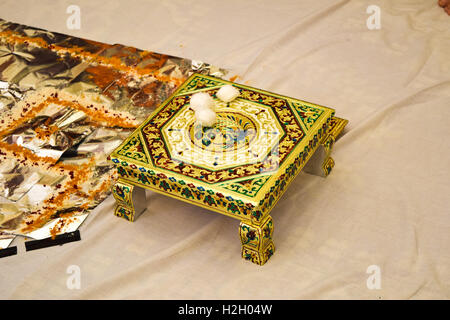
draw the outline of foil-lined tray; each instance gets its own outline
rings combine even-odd
[[[107,156],[162,102],[169,96],[194,72],[223,78],[226,71],[201,62],[142,50],[118,44],[111,45],[51,32],[5,21],[0,19],[0,248],[8,246],[14,236],[19,235],[39,239],[75,230],[86,217],[88,213],[109,195],[111,186],[117,177],[114,168],[107,160]]]

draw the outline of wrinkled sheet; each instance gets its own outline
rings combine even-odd
[[[448,137],[450,130],[450,19],[434,0],[372,1],[205,1],[109,1],[107,6],[102,2],[78,1],[82,14],[82,30],[67,30],[65,9],[71,3],[47,1],[9,1],[0,4],[2,18],[12,21],[108,43],[122,43],[136,47],[204,61],[231,70],[239,82],[335,108],[338,115],[350,121],[344,135],[334,146],[335,169],[326,179],[302,173],[298,176],[273,210],[275,254],[265,266],[261,267],[241,260],[238,221],[149,191],[147,210],[134,224],[113,216],[114,201],[111,196],[95,209],[80,228],[82,241],[57,247],[27,252],[17,238],[13,243],[19,247],[19,255],[0,259],[0,298],[26,298],[213,299],[347,299],[450,299],[450,196],[449,171],[450,151]],[[366,8],[374,3],[381,8],[381,30],[368,30]],[[368,267],[378,265],[381,276],[381,289],[367,288]],[[80,289],[68,289],[66,282],[72,265],[80,267]],[[149,31],[145,33],[134,32],[136,25]]]

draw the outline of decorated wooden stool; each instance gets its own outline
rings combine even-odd
[[[115,215],[133,221],[145,208],[145,188],[185,201],[240,220],[239,233],[242,245],[242,257],[262,266],[275,251],[272,239],[274,224],[270,212],[296,175],[303,169],[310,173],[327,176],[335,164],[330,155],[334,142],[348,121],[334,116],[333,109],[204,75],[194,74],[156,110],[109,156],[116,167],[120,177],[112,189],[117,204]],[[213,127],[203,127],[196,123],[194,112],[189,104],[191,95],[197,92],[207,92],[215,99],[217,120]],[[227,104],[216,98],[217,91],[226,84],[231,84],[240,91],[239,97]]]

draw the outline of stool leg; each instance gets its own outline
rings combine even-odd
[[[341,134],[348,122],[348,120],[336,117],[332,117],[329,128],[326,135],[323,138],[314,154],[313,154],[304,168],[304,171],[308,173],[325,177],[329,175],[331,171],[335,164],[334,160],[330,156],[334,144],[339,135]]]
[[[241,221],[240,224],[239,230],[242,246],[242,257],[246,260],[248,260],[256,264],[261,265],[265,264],[269,258],[273,255],[275,248],[272,240],[273,230],[273,221],[271,216],[267,216],[260,224],[255,224],[254,222],[246,221]]]
[[[332,169],[334,165],[334,161],[330,155],[335,139],[333,135],[327,135],[320,143],[317,149],[314,154],[313,154],[304,168],[304,171],[308,173],[324,177],[328,176]]]
[[[112,187],[112,192],[114,197],[116,201],[116,208],[114,214],[119,217],[122,217],[127,220],[132,222],[145,210],[146,200],[145,191],[143,188],[137,187],[120,178]]]

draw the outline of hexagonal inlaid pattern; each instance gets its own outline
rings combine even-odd
[[[262,162],[272,150],[276,149],[280,138],[285,134],[282,127],[274,113],[270,108],[240,99],[236,99],[228,105],[221,101],[216,99],[217,122],[213,127],[203,127],[195,122],[195,113],[187,104],[171,119],[161,129],[165,145],[172,159],[188,164],[192,164],[208,170],[214,171],[226,168],[231,168],[248,164]]]

